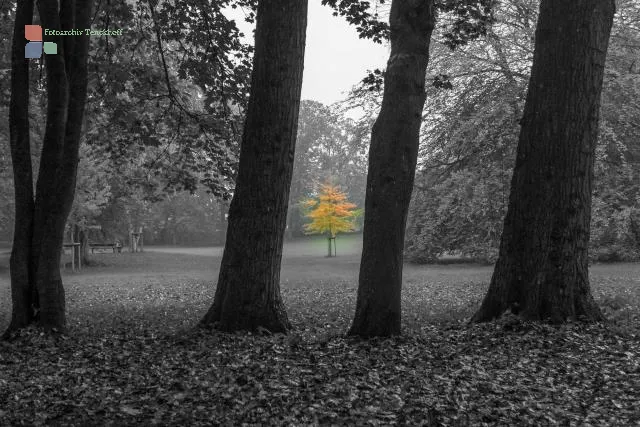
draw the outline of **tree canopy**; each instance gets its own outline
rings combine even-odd
[[[452,83],[452,89],[429,87],[421,145],[420,172],[409,219],[407,253],[411,260],[422,262],[433,262],[444,253],[455,253],[490,262],[495,260],[509,193],[509,183],[515,156],[515,150],[532,57],[532,36],[538,11],[538,1],[509,0],[500,3],[494,11],[496,21],[487,37],[470,43],[454,52],[437,45],[430,76],[447,75]],[[590,255],[595,259],[639,259],[638,240],[633,230],[638,220],[638,149],[635,124],[640,113],[631,100],[638,91],[638,76],[631,59],[638,55],[638,31],[633,31],[631,22],[638,17],[638,6],[633,2],[620,2],[612,33],[602,98],[600,128],[596,160]]]

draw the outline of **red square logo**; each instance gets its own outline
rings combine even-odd
[[[30,41],[42,41],[42,27],[39,25],[25,25],[25,38]]]

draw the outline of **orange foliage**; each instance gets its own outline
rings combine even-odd
[[[305,225],[305,229],[308,234],[316,234],[329,233],[330,237],[335,238],[338,232],[354,231],[354,218],[358,213],[355,209],[356,205],[347,201],[347,197],[345,193],[341,192],[338,187],[327,183],[322,185],[320,194],[318,199],[308,199],[303,202],[303,206],[311,210],[306,216],[313,220],[310,224]]]

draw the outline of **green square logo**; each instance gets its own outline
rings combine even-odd
[[[53,42],[44,42],[44,44],[43,49],[45,54],[57,54],[57,44]]]

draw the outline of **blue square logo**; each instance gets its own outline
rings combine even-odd
[[[25,58],[40,58],[42,54],[43,47],[43,43],[41,42],[28,42],[25,47]]]

